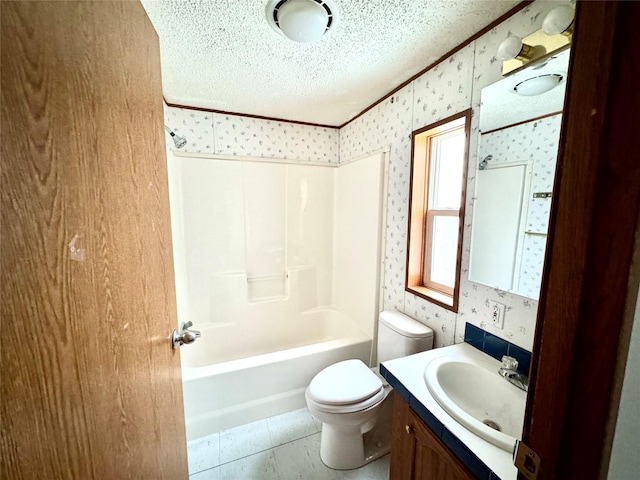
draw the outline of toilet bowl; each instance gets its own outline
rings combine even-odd
[[[318,373],[312,380],[304,394],[310,413],[322,423],[320,457],[329,468],[341,470],[358,468],[390,452],[391,408],[390,387],[373,371],[358,358],[333,364]],[[384,311],[379,315],[378,360],[383,361],[430,349],[433,341],[433,330],[399,312]]]
[[[331,365],[316,375],[305,392],[305,396],[310,413],[323,423],[320,454],[323,462],[331,468],[342,470],[358,468],[378,457],[387,453],[388,449],[365,448],[364,434],[372,430],[376,423],[381,408],[391,389],[384,386],[380,378],[367,367],[361,360],[353,359],[344,361]]]

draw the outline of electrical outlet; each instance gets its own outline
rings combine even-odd
[[[490,305],[490,309],[491,321],[492,325],[502,330],[504,326],[504,318],[506,307],[505,305],[491,300]]]

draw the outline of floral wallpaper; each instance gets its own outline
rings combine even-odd
[[[219,154],[266,157],[321,162],[336,163],[338,159],[338,128],[315,127],[285,122],[219,114],[214,114],[213,121],[215,136],[215,151]]]
[[[341,129],[340,134],[340,161],[345,162],[355,157],[372,152],[382,147],[390,147],[387,210],[387,216],[384,265],[383,308],[399,310],[419,320],[434,330],[434,345],[441,346],[453,344],[456,325],[456,314],[413,295],[405,292],[405,272],[411,152],[411,132],[417,129],[469,108],[471,104],[471,82],[473,67],[473,45],[469,45],[422,76],[365,114]]]
[[[296,161],[338,163],[339,133],[337,128],[310,126],[281,121],[269,120],[165,106],[165,124],[178,135],[187,137],[187,145],[182,151],[200,153],[285,159]],[[175,150],[175,146],[167,134],[167,148]]]
[[[528,6],[495,28],[440,63],[393,96],[375,107],[340,130],[340,161],[343,162],[385,146],[390,148],[390,160],[384,271],[383,309],[397,309],[410,315],[434,329],[436,347],[463,342],[465,322],[471,323],[528,350],[532,348],[537,306],[536,301],[468,281],[469,250],[478,144],[478,116],[481,88],[501,79],[501,66],[495,55],[499,43],[510,34],[525,36],[539,29],[545,14],[559,3],[539,1]],[[474,111],[470,143],[470,152],[464,227],[460,302],[458,314],[453,313],[404,291],[409,190],[411,132],[471,107]],[[507,305],[504,329],[497,329],[488,324],[490,299]],[[539,252],[531,257],[534,264],[545,254]],[[534,241],[528,248],[539,249],[540,244]],[[532,268],[529,264],[523,263],[523,268]],[[549,177],[538,171],[540,178]]]
[[[213,117],[211,113],[179,108],[169,107],[165,105],[164,109],[165,113],[165,125],[171,129],[175,134],[186,138],[187,144],[182,150],[194,153],[215,153],[214,148],[213,125]],[[176,148],[169,135],[165,135],[167,150],[175,150]]]
[[[525,234],[520,269],[516,276],[515,291],[521,295],[538,299],[546,245],[551,198],[534,198],[533,194],[552,192],[554,181],[561,122],[561,114],[559,114],[481,135],[478,158],[483,158],[487,155],[492,155],[490,167],[510,162],[531,162],[531,182],[529,195],[527,199],[527,214],[523,227]]]
[[[519,294],[531,298],[538,298],[540,292],[543,267],[546,249],[547,239],[547,235],[533,235],[529,234],[524,236],[523,254],[518,277],[519,281],[517,290]]]
[[[546,118],[525,125],[530,125],[530,132],[523,132],[527,137],[531,145],[535,147],[532,152],[533,165],[531,189],[532,194],[539,192],[552,192],[553,190],[562,116],[561,114]],[[538,233],[547,233],[551,202],[551,198],[531,198],[527,218],[526,229]]]
[[[473,61],[474,49],[472,43],[437,65],[419,78],[414,81],[413,130],[426,126],[460,112],[471,107]]]

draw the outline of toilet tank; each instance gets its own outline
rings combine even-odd
[[[377,359],[378,363],[431,349],[433,345],[433,330],[414,319],[399,312],[393,311],[384,311],[379,314]]]

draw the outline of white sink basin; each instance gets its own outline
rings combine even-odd
[[[526,393],[508,382],[497,373],[498,366],[495,372],[477,364],[448,357],[439,357],[428,363],[424,371],[424,378],[427,388],[440,406],[461,425],[485,440],[509,452],[513,452],[515,440],[520,438],[522,432],[526,399]]]

